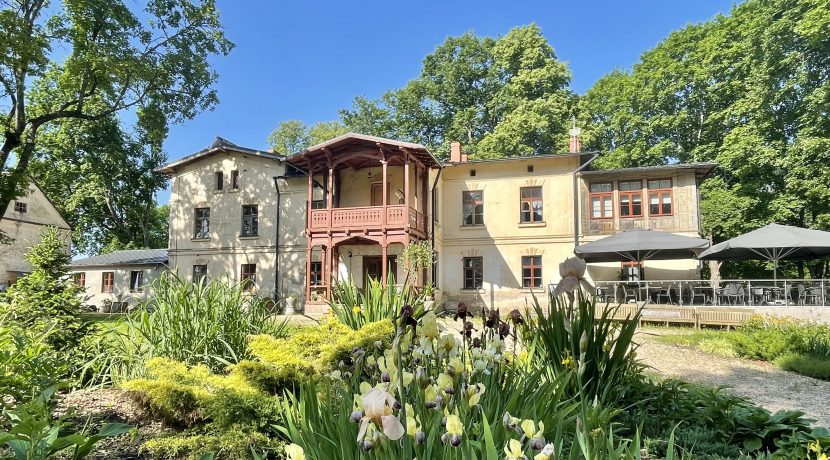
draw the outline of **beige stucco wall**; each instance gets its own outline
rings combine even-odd
[[[59,228],[67,243],[67,252],[71,250],[70,227],[39,188],[35,184],[30,184],[26,195],[12,202],[0,222],[0,230],[7,236],[13,239],[12,244],[0,245],[0,290],[5,289],[9,284],[14,282],[20,275],[31,271],[31,265],[25,260],[24,255],[30,247],[40,242],[40,232],[47,226],[55,226]],[[26,213],[15,212],[14,205],[17,201],[26,203],[27,209]]]
[[[440,189],[440,244],[438,248],[440,260],[439,273],[439,286],[445,298],[450,302],[463,301],[468,304],[511,309],[531,301],[531,290],[521,288],[521,258],[526,255],[542,255],[542,277],[544,285],[559,280],[558,263],[572,254],[573,246],[573,178],[572,173],[578,166],[577,157],[562,156],[498,162],[458,164],[445,168],[442,174]],[[520,224],[520,188],[528,186],[542,186],[544,223]],[[464,226],[462,212],[462,191],[482,190],[484,202],[484,226]],[[463,257],[479,256],[483,258],[483,288],[475,291],[463,290]],[[533,172],[528,172],[528,165],[533,165]],[[475,176],[470,175],[471,170],[475,170]]]
[[[124,265],[115,267],[76,267],[71,270],[72,274],[85,273],[85,282],[83,295],[85,304],[99,308],[109,302],[126,302],[129,306],[133,306],[152,295],[152,285],[167,268],[163,265]],[[132,271],[143,271],[143,287],[140,292],[130,292],[130,279]],[[113,293],[102,292],[103,272],[114,272]]]
[[[284,175],[284,165],[281,161],[233,152],[215,154],[181,168],[172,178],[170,242],[170,265],[179,275],[191,279],[193,264],[207,264],[208,276],[236,281],[240,279],[241,264],[257,263],[256,289],[259,295],[270,297],[274,295],[277,273],[275,263],[277,247],[276,211],[277,207],[274,177]],[[304,252],[306,244],[304,234],[307,187],[306,177],[285,179],[280,199],[280,287],[291,292],[303,291],[297,280],[304,280],[305,262]],[[242,205],[258,204],[258,237],[240,237]],[[210,238],[194,240],[194,208],[210,207]],[[214,173],[221,170],[224,174],[225,185],[222,191],[215,191]],[[230,190],[230,177],[233,170],[240,171],[239,190]]]

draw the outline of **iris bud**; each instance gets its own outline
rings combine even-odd
[[[363,412],[361,411],[353,411],[350,416],[350,420],[355,423],[359,423],[361,420],[363,416]]]

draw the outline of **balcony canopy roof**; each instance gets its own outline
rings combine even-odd
[[[313,172],[320,172],[331,166],[335,168],[351,167],[356,169],[367,167],[378,166],[380,160],[385,158],[390,166],[404,165],[404,159],[406,155],[429,168],[440,168],[441,164],[424,145],[349,132],[294,154],[287,158],[288,163],[299,168]]]

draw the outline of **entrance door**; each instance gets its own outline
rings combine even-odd
[[[383,206],[383,186],[382,182],[371,183],[371,206]],[[388,199],[389,193],[389,183],[387,183],[387,203],[391,204]]]
[[[382,275],[381,260],[381,256],[363,256],[363,262],[364,280],[367,281],[364,285],[364,287],[368,285],[368,279],[380,280]],[[388,263],[387,274],[391,274],[393,277],[397,267],[396,260],[396,256],[392,255],[387,256]]]

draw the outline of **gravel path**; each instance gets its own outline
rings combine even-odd
[[[734,394],[745,397],[773,412],[780,410],[797,410],[805,413],[805,417],[815,420],[814,425],[830,427],[830,407],[826,404],[830,391],[830,383],[782,370],[769,363],[738,358],[727,358],[704,353],[692,348],[658,342],[653,339],[658,332],[647,331],[638,334],[640,346],[637,352],[640,360],[661,375],[711,386],[725,386]]]

